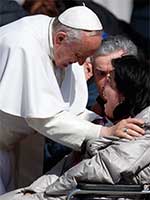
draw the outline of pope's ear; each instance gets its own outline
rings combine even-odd
[[[62,44],[65,40],[66,39],[67,33],[63,32],[59,32],[57,33],[56,33],[55,37],[54,41],[55,39],[54,43],[57,45],[58,45]]]

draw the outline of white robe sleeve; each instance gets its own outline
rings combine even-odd
[[[96,119],[102,119],[102,117],[94,112],[87,109],[85,109],[84,112],[83,112],[78,115],[80,119],[83,119],[91,122],[95,120]]]
[[[101,128],[102,126],[94,124],[90,122],[81,119],[76,116],[71,114],[71,113],[64,111],[59,113],[53,117],[44,119],[40,118],[41,119],[35,118],[27,118],[26,120],[29,126],[36,130],[45,136],[57,142],[72,148],[73,149],[79,151],[82,144],[84,140],[92,138],[98,138],[100,133]]]

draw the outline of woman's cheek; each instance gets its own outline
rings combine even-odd
[[[113,118],[113,112],[116,107],[118,104],[118,95],[117,91],[116,91],[110,87],[108,86],[105,87],[104,95],[107,101],[105,105],[105,113],[109,118]]]

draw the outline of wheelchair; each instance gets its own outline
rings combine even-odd
[[[150,200],[150,190],[149,185],[142,186],[142,185],[120,185],[102,184],[88,183],[80,182],[82,183],[78,183],[77,187],[68,193],[66,200],[108,200],[127,199],[146,200]]]

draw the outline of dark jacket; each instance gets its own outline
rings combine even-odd
[[[27,15],[27,12],[23,9],[21,5],[20,5],[16,2],[12,0],[1,0],[0,3],[0,26],[2,26],[9,23],[14,21],[18,19]]]

